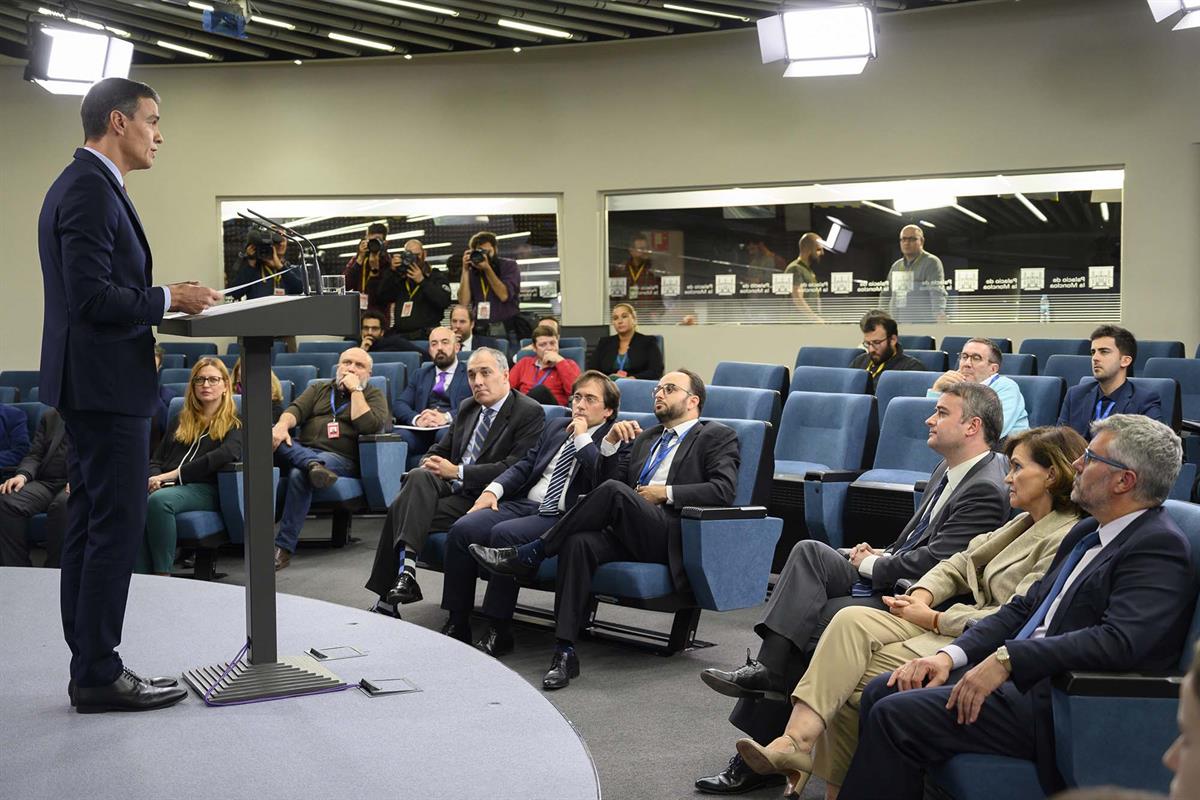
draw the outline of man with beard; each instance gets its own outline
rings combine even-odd
[[[824,247],[821,239],[816,233],[810,232],[804,234],[799,241],[799,256],[785,267],[784,271],[793,275],[792,299],[801,321],[816,322],[824,322],[820,316],[821,309],[820,290],[814,268],[820,261],[824,254]]]
[[[850,367],[857,369],[866,369],[868,376],[868,391],[874,395],[876,380],[886,370],[924,370],[923,364],[915,358],[904,354],[898,340],[898,328],[896,320],[882,310],[871,310],[860,321],[860,328],[864,335],[862,344],[866,351],[851,362]]]
[[[599,565],[616,560],[668,564],[675,590],[684,592],[688,585],[682,562],[680,511],[687,506],[726,506],[734,499],[740,456],[736,432],[717,422],[699,420],[705,398],[705,385],[696,373],[683,369],[665,374],[654,390],[655,414],[660,424],[644,433],[635,421],[616,422],[601,444],[600,484],[538,539],[515,548],[471,547],[471,554],[482,567],[497,574],[530,578],[545,558],[558,556],[555,601],[557,647],[542,686],[548,690],[563,688],[579,673],[579,662],[573,644],[586,617],[594,573]],[[621,444],[632,440],[627,461],[619,455]]]
[[[418,239],[410,239],[405,243],[402,252],[391,255],[390,268],[400,280],[399,295],[394,306],[394,323],[392,334],[412,340],[419,340],[427,337],[433,328],[439,325],[451,300],[448,278],[445,271],[431,268],[426,257],[426,251]]]
[[[609,274],[611,278],[624,278],[626,282],[625,298],[637,308],[639,314],[646,321],[657,321],[664,309],[661,291],[661,276],[652,261],[652,252],[647,234],[637,233],[631,238],[628,250],[628,258],[624,263],[612,265]]]
[[[460,364],[457,356],[460,346],[452,329],[438,326],[430,332],[428,340],[430,364],[425,364],[408,383],[395,404],[395,417],[400,424],[429,430],[400,429],[399,433],[408,445],[409,456],[424,454],[433,444],[437,431],[451,424],[459,406],[471,393],[465,364]]]

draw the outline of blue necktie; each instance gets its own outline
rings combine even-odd
[[[665,429],[656,445],[653,458],[647,460],[638,478],[638,485],[645,485],[651,480],[666,457],[671,451],[670,444],[675,436],[675,431],[671,429]]]
[[[1059,596],[1068,578],[1081,560],[1085,553],[1100,542],[1100,536],[1098,530],[1090,533],[1083,537],[1068,554],[1049,592],[1036,610],[1014,638],[1018,640],[1028,639],[1042,623],[1055,599]]]
[[[892,557],[902,553],[914,546],[921,538],[931,522],[933,509],[948,483],[948,474],[945,474],[935,489],[923,513],[916,526],[907,538],[891,552]],[[873,582],[866,579],[860,579],[851,587],[851,597],[868,597],[874,594]]]
[[[568,439],[564,444],[545,494],[538,510],[539,515],[546,516],[554,516],[558,514],[559,501],[565,488],[575,459],[576,450],[574,440]]]

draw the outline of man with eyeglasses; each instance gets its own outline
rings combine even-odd
[[[680,510],[687,506],[726,506],[734,499],[740,455],[736,432],[717,422],[699,420],[705,397],[705,386],[698,375],[686,369],[665,374],[654,391],[654,412],[660,424],[644,432],[635,421],[616,422],[600,445],[602,483],[562,516],[557,523],[538,539],[515,548],[469,547],[470,553],[483,568],[500,575],[532,577],[544,559],[557,556],[555,607],[557,644],[550,668],[542,682],[546,690],[562,689],[581,672],[573,644],[586,617],[596,567],[613,560],[668,564],[675,590],[686,591],[688,584],[682,561]],[[621,444],[631,442],[627,459],[621,455]]]
[[[1061,408],[1058,424],[1072,427],[1087,439],[1090,435],[1090,426],[1093,421],[1104,419],[1113,414],[1139,414],[1162,422],[1161,398],[1154,390],[1133,384],[1127,376],[1137,355],[1137,342],[1131,331],[1115,325],[1103,325],[1093,331],[1090,338],[1092,372],[1095,380],[1078,384],[1069,388]]]
[[[901,257],[891,265],[886,279],[887,285],[880,294],[879,303],[894,319],[904,322],[940,323],[946,321],[946,310],[947,293],[944,283],[944,268],[940,259],[924,249],[925,235],[919,225],[906,225],[901,229],[899,239]]]
[[[1071,499],[1090,514],[1066,535],[1048,572],[1026,592],[976,624],[933,656],[915,659],[868,684],[861,699],[861,740],[839,797],[855,799],[917,800],[923,796],[923,770],[961,753],[993,754],[1036,762],[1039,779],[1047,796],[1066,788],[1056,760],[1051,680],[1070,671],[1151,673],[1177,669],[1192,617],[1197,591],[1187,540],[1163,506],[1181,468],[1182,449],[1179,437],[1161,423],[1139,415],[1116,414],[1092,423],[1090,448],[1074,463],[1076,475]]]
[[[531,542],[549,530],[576,501],[599,485],[600,446],[619,412],[620,393],[614,382],[601,372],[589,370],[573,383],[570,401],[572,417],[549,420],[536,446],[484,488],[472,507],[450,528],[444,560],[442,607],[450,613],[443,633],[469,644],[473,641],[469,618],[474,604],[476,578],[485,577],[467,550],[473,545],[511,547]],[[519,589],[512,576],[493,575],[488,582],[482,610],[489,623],[484,635],[473,643],[478,649],[495,657],[513,651],[511,624]],[[628,458],[628,445],[622,442],[616,458]]]
[[[868,377],[868,392],[874,394],[876,381],[884,371],[923,371],[925,366],[918,360],[905,354],[898,340],[898,326],[895,320],[885,312],[877,309],[867,312],[859,322],[864,337],[862,342],[865,352],[857,356],[850,364],[851,368],[866,370]]]
[[[977,337],[968,340],[959,356],[958,368],[945,373],[937,379],[926,395],[935,399],[950,386],[964,382],[977,383],[990,387],[999,397],[1003,410],[1003,425],[1000,439],[1029,428],[1028,414],[1024,397],[1018,385],[1008,377],[999,374],[1003,356],[998,346],[988,338]]]

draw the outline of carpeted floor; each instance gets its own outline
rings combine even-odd
[[[699,681],[699,671],[710,666],[728,668],[744,662],[747,646],[757,650],[758,640],[750,630],[759,612],[758,608],[722,614],[704,612],[697,635],[715,646],[662,657],[622,645],[586,639],[577,645],[582,673],[568,688],[546,695],[581,731],[596,763],[604,796],[611,799],[709,797],[692,788],[696,777],[713,774],[725,766],[740,733],[726,720],[733,701],[709,690]],[[304,533],[305,540],[289,568],[277,574],[279,591],[366,609],[375,599],[363,586],[370,569],[382,518],[355,518],[352,534],[361,539],[340,550],[322,545],[328,541],[328,522],[310,519]],[[516,651],[500,660],[537,688],[552,656],[553,632],[527,625],[516,625]],[[446,617],[440,608],[441,574],[419,569],[418,576],[425,600],[402,608],[405,620],[437,631]],[[602,605],[599,612],[603,619],[667,630],[670,616]],[[222,554],[218,567],[229,574],[222,581],[241,584],[245,572],[240,554]],[[522,603],[550,608],[553,597],[547,593],[527,591],[522,594]],[[824,797],[824,785],[814,777],[802,795],[807,800]],[[740,796],[762,798],[782,796],[781,786]],[[530,762],[538,760],[538,753],[529,753]]]

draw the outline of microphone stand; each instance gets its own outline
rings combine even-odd
[[[250,209],[246,209],[250,216],[239,211],[238,216],[260,227],[277,230],[289,241],[297,244],[300,249],[303,280],[305,295],[315,294],[320,295],[325,293],[320,281],[320,263],[318,249],[307,237],[282,223],[266,217]],[[315,292],[311,272],[313,268],[317,277],[315,284]],[[311,266],[306,260],[311,257]]]

